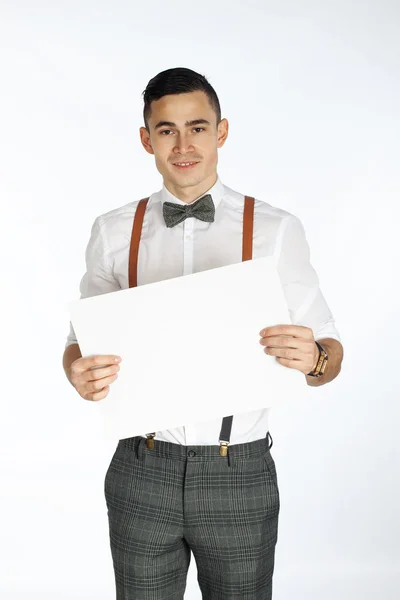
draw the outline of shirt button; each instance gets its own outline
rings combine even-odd
[[[196,452],[192,450],[190,450],[189,452],[188,450],[188,455],[189,457],[193,457],[196,456]]]

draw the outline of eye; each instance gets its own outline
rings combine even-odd
[[[162,130],[161,132],[160,130],[160,135],[163,135],[168,133],[172,131],[173,130]],[[196,127],[192,129],[196,130],[200,130],[205,131],[205,128],[201,127]]]

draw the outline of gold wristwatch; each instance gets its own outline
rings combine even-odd
[[[328,359],[328,355],[327,353],[317,341],[315,341],[315,342],[318,347],[320,352],[318,361],[316,366],[314,370],[307,374],[307,376],[316,377],[321,377],[323,374],[325,370]]]

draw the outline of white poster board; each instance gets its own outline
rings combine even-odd
[[[161,430],[272,406],[301,393],[307,386],[304,373],[285,367],[263,351],[259,333],[264,327],[281,324],[291,324],[286,302],[273,257],[264,257],[202,272],[74,301],[68,305],[71,320],[83,356],[115,354],[121,356],[119,376],[111,385],[107,397],[93,404],[104,416],[107,431],[115,440]]]

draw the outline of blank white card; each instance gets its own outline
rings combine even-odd
[[[93,404],[103,415],[107,431],[115,440],[216,418],[268,407],[302,394],[307,385],[304,374],[297,370],[285,367],[263,351],[259,334],[264,327],[281,324],[291,324],[286,301],[273,257],[264,257],[202,272],[70,302],[68,307],[82,356],[115,354],[121,356],[119,376],[111,385],[107,397]]]

